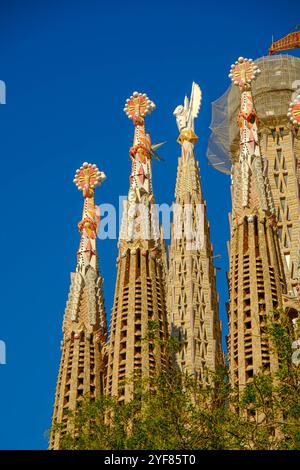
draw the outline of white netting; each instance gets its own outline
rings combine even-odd
[[[298,81],[300,80],[300,58],[287,55],[278,55],[274,56],[268,56],[257,59],[255,63],[262,72],[252,84],[254,103],[260,121],[266,124],[273,122],[287,115],[289,104]],[[222,172],[230,174],[231,166],[231,155],[236,154],[239,144],[239,132],[237,124],[237,115],[240,105],[240,92],[238,87],[231,85],[227,90],[219,99],[212,103],[212,119],[210,127],[212,132],[208,142],[207,157],[212,166]]]

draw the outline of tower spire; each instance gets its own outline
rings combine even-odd
[[[243,386],[252,380],[253,375],[262,369],[274,371],[278,367],[276,355],[271,349],[266,324],[268,314],[275,309],[282,307],[283,293],[286,289],[285,280],[279,246],[275,212],[270,187],[261,153],[258,132],[258,120],[253,101],[251,83],[260,72],[252,60],[240,57],[231,67],[230,77],[235,85],[239,86],[241,94],[238,122],[240,133],[240,151],[232,166],[232,206],[230,256],[229,289],[230,298],[228,307],[229,327],[228,344],[230,377],[233,384]]]
[[[98,272],[97,256],[96,249],[96,243],[97,229],[100,218],[99,209],[94,202],[94,193],[95,187],[100,186],[101,184],[106,178],[105,174],[99,171],[95,164],[92,165],[85,162],[76,172],[73,182],[83,194],[84,200],[82,219],[78,224],[78,228],[81,234],[81,237],[79,249],[77,256],[77,264],[76,271],[81,273],[83,276],[86,274],[88,267],[93,267],[94,270]]]
[[[241,181],[239,187],[239,191],[235,191],[235,207],[236,213],[261,212],[274,216],[275,212],[272,196],[268,180],[263,170],[263,161],[261,155],[258,134],[258,119],[256,111],[254,107],[251,87],[251,83],[261,71],[257,68],[252,59],[245,59],[241,56],[236,63],[231,66],[231,70],[229,76],[235,85],[239,86],[241,92],[240,109],[238,116],[238,124],[240,131],[240,137],[239,170]]]
[[[155,108],[155,104],[144,94],[134,92],[132,96],[126,100],[124,111],[128,117],[134,123],[134,134],[133,145],[130,149],[131,169],[129,193],[128,194],[128,201],[123,220],[120,240],[125,239],[127,242],[135,240],[135,244],[141,246],[147,247],[147,240],[157,240],[159,237],[159,232],[155,215],[154,199],[152,181],[152,149],[150,136],[145,129],[145,116],[150,114]]]
[[[178,105],[174,111],[179,132],[178,142],[181,147],[181,155],[178,160],[178,165],[175,195],[175,202],[173,206],[174,219],[171,232],[168,303],[169,309],[169,320],[173,334],[179,338],[182,347],[176,356],[175,360],[179,368],[183,371],[193,375],[202,383],[208,380],[207,370],[215,371],[217,366],[223,362],[221,346],[221,327],[218,311],[218,295],[216,289],[216,275],[212,260],[213,251],[210,241],[210,233],[199,173],[199,165],[195,158],[194,147],[198,139],[194,130],[194,120],[198,115],[201,103],[202,95],[199,85],[193,82],[190,100],[185,96],[184,105]]]
[[[86,395],[92,399],[99,398],[103,392],[104,384],[104,359],[103,355],[106,336],[106,322],[102,289],[103,278],[99,275],[96,243],[97,229],[99,221],[99,213],[94,201],[94,189],[104,181],[105,175],[96,166],[85,162],[76,172],[74,183],[83,194],[84,200],[82,218],[78,225],[81,236],[77,259],[76,271],[71,274],[71,284],[63,321],[63,340],[61,346],[62,354],[57,384],[50,442],[50,449],[60,449],[60,438],[68,431],[73,431],[72,424],[68,417],[68,411],[75,411],[79,399]],[[61,426],[60,430],[56,429],[57,425]]]
[[[149,321],[154,321],[158,327],[157,335],[161,340],[167,337],[167,328],[164,267],[163,262],[162,245],[159,228],[155,211],[152,181],[152,157],[154,149],[151,145],[150,135],[145,132],[145,116],[151,113],[155,107],[154,103],[144,94],[136,92],[127,100],[124,110],[128,117],[134,123],[134,134],[133,145],[130,149],[131,169],[128,198],[123,211],[123,217],[119,240],[119,254],[117,260],[117,276],[114,303],[111,321],[111,332],[108,356],[107,383],[106,393],[117,396],[120,402],[131,399],[132,393],[132,384],[128,380],[137,374],[147,379],[158,370],[166,366],[166,354],[163,345],[142,340],[147,334]]]

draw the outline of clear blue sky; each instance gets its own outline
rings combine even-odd
[[[7,104],[0,107],[0,135],[2,220],[1,241],[1,297],[0,338],[7,344],[7,365],[0,365],[0,449],[43,449],[48,446],[43,433],[49,428],[60,356],[61,325],[69,286],[70,271],[74,270],[79,237],[76,226],[81,217],[82,197],[72,182],[75,169],[84,161],[95,163],[107,174],[107,180],[96,194],[96,201],[117,204],[118,197],[127,193],[130,168],[128,154],[134,128],[123,112],[124,101],[135,90],[147,93],[158,107],[147,121],[153,142],[169,141],[160,152],[166,162],[154,162],[153,168],[156,201],[171,203],[174,191],[179,146],[176,142],[177,128],[172,112],[190,90],[193,79],[199,83],[203,92],[203,102],[196,129],[199,139],[197,149],[215,253],[221,253],[222,259],[217,259],[221,317],[226,325],[225,304],[227,297],[226,271],[227,265],[228,213],[230,209],[229,178],[208,166],[205,156],[211,116],[211,102],[221,95],[229,84],[229,67],[240,55],[256,58],[266,54],[273,33],[277,39],[291,31],[299,20],[297,1],[255,0],[250,3],[237,1],[140,1],[62,0],[58,1],[0,0],[0,78],[7,84]],[[105,279],[104,285],[106,309],[109,315],[112,304],[115,276],[116,240],[98,243],[101,272]]]

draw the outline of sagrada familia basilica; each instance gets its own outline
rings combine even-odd
[[[70,410],[74,411],[83,395],[95,400],[105,394],[116,397],[120,403],[129,401],[133,394],[133,385],[128,379],[136,373],[146,379],[168,368],[171,363],[203,385],[209,381],[209,374],[226,361],[221,342],[222,335],[210,232],[195,150],[198,138],[193,127],[201,106],[201,89],[193,82],[191,96],[173,111],[179,133],[178,142],[182,149],[178,164],[170,245],[168,249],[156,215],[152,179],[152,161],[156,148],[146,130],[146,118],[156,107],[146,94],[135,92],[126,102],[124,110],[134,125],[133,144],[129,151],[131,162],[128,197],[125,206],[118,244],[117,269],[114,300],[109,329],[103,299],[103,280],[99,271],[96,241],[100,214],[94,202],[94,191],[105,179],[105,175],[93,164],[85,163],[76,172],[74,182],[83,195],[83,217],[78,225],[81,236],[75,270],[71,275],[71,283],[63,323],[63,337],[53,416],[53,428],[50,439],[50,449],[59,449],[61,436],[68,431]],[[231,175],[232,210],[230,216],[230,240],[228,244],[229,268],[228,276],[229,296],[227,307],[229,333],[227,337],[229,375],[233,386],[244,387],[258,371],[276,371],[279,367],[277,358],[271,347],[265,323],[270,312],[280,309],[294,326],[295,341],[300,307],[300,59],[289,55],[273,55],[254,60],[240,57],[231,67],[230,76],[233,83],[222,97],[213,104],[212,133],[208,143],[207,157],[214,168]],[[170,357],[164,342],[144,341],[151,324],[157,325],[156,333],[161,341],[173,336],[178,338],[180,349]]]

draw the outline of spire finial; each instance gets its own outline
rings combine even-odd
[[[248,208],[252,211],[257,211],[261,210],[265,212],[269,210],[273,213],[274,210],[272,201],[267,192],[267,180],[264,175],[263,164],[260,150],[258,132],[258,117],[254,105],[251,87],[252,82],[260,72],[252,59],[248,59],[241,57],[231,66],[231,70],[229,75],[234,85],[239,86],[241,94],[240,103],[240,108],[237,119],[240,132],[240,148],[239,161],[241,177],[242,209]],[[250,180],[256,181],[256,186],[259,197],[259,201],[258,206],[256,199],[251,197],[250,186]]]
[[[231,69],[229,75],[229,76],[234,84],[239,86],[241,90],[251,86],[251,82],[255,79],[257,75],[261,73],[257,66],[254,64],[253,59],[247,59],[243,57],[239,57],[235,63],[231,65]]]
[[[136,91],[126,100],[125,108],[124,106],[124,111],[128,117],[128,118],[132,120],[135,126],[144,122],[144,117],[150,114],[156,107],[153,101],[151,101],[145,93],[140,93]]]
[[[99,170],[95,164],[84,162],[80,168],[76,170],[75,177],[73,181],[79,190],[83,192],[84,202],[82,217],[81,221],[78,224],[78,228],[81,234],[81,239],[78,256],[77,270],[84,272],[86,267],[91,265],[97,270],[96,257],[96,243],[97,229],[100,218],[99,210],[94,203],[94,190],[96,186],[100,186],[101,184],[106,178],[105,174]]]
[[[293,124],[296,126],[300,126],[300,94],[290,103],[287,115],[292,123]]]
[[[75,177],[73,181],[76,186],[77,186],[78,190],[82,191],[84,198],[88,197],[92,197],[94,193],[94,189],[96,186],[100,186],[102,182],[106,179],[106,175],[98,169],[96,165],[84,162],[80,168],[76,170]]]
[[[183,105],[178,105],[174,110],[173,114],[176,118],[177,127],[180,133],[178,140],[178,144],[182,145],[184,141],[190,142],[195,145],[198,139],[194,131],[194,121],[197,117],[199,113],[200,108],[202,99],[202,93],[199,85],[193,81],[190,99],[186,96],[185,96]]]

